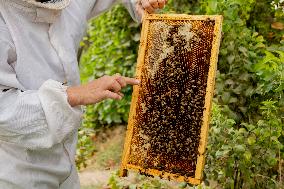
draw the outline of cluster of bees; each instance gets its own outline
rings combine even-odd
[[[195,173],[198,154],[201,127],[203,122],[203,115],[209,66],[211,45],[204,43],[205,31],[194,30],[190,21],[180,25],[171,25],[162,21],[153,23],[151,32],[150,47],[146,52],[145,64],[142,69],[141,84],[136,112],[135,122],[133,131],[134,133],[131,144],[130,164],[138,165],[145,170],[149,169],[153,169],[161,171],[161,178],[164,172],[170,173],[187,177],[193,177]],[[200,44],[204,44],[203,48]],[[143,173],[150,176],[145,172]]]

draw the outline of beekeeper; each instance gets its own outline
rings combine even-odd
[[[81,105],[94,104],[107,98],[116,99],[121,99],[124,95],[119,91],[128,84],[135,85],[140,82],[136,80],[118,75],[111,76],[104,76],[85,85],[80,85],[80,79],[77,58],[77,52],[80,42],[86,31],[87,20],[107,10],[118,1],[110,0],[0,0],[0,189],[79,189],[80,185],[74,160],[77,138],[77,133],[82,117]],[[134,19],[139,20],[144,10],[151,12],[165,5],[166,0],[141,0],[134,2],[136,0],[124,0],[122,1]]]

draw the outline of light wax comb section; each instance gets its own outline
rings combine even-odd
[[[140,86],[135,86],[134,88],[124,149],[121,167],[121,176],[126,176],[129,169],[137,171],[142,174],[149,176],[159,176],[170,180],[183,181],[193,184],[200,184],[202,180],[202,175],[205,162],[205,152],[208,132],[211,104],[213,96],[218,55],[221,37],[222,20],[222,16],[201,16],[179,15],[163,15],[153,14],[144,16],[141,37],[136,76],[141,82]]]

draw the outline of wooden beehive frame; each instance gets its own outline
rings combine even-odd
[[[147,39],[149,28],[150,21],[156,20],[160,20],[183,21],[188,20],[192,21],[197,20],[205,20],[209,19],[215,21],[214,33],[211,52],[210,65],[208,76],[206,92],[205,101],[205,109],[203,115],[203,123],[201,127],[199,146],[198,150],[199,154],[197,161],[195,173],[195,177],[193,178],[190,177],[185,179],[183,176],[178,175],[157,170],[153,169],[149,169],[145,170],[141,167],[134,165],[128,164],[129,155],[130,153],[131,143],[132,135],[133,137],[134,118],[136,114],[136,108],[138,99],[139,91],[139,86],[134,87],[129,117],[127,130],[121,167],[120,172],[121,176],[127,176],[127,170],[129,169],[140,172],[141,171],[144,173],[155,176],[159,176],[162,173],[163,177],[178,181],[186,181],[192,184],[200,184],[202,180],[202,175],[204,167],[205,161],[205,153],[209,127],[210,118],[211,106],[214,90],[217,65],[219,49],[221,39],[222,21],[222,16],[216,15],[211,16],[195,15],[165,14],[166,15],[152,14],[147,14],[143,19],[143,24],[140,42],[138,61],[137,59],[136,79],[141,79],[141,71],[144,64],[145,54],[147,46]]]

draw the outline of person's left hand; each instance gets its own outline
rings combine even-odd
[[[167,0],[138,0],[136,9],[137,9],[138,14],[142,17],[144,13],[144,11],[147,11],[149,13],[154,13],[156,9],[160,9],[164,8],[164,7],[167,2]]]

